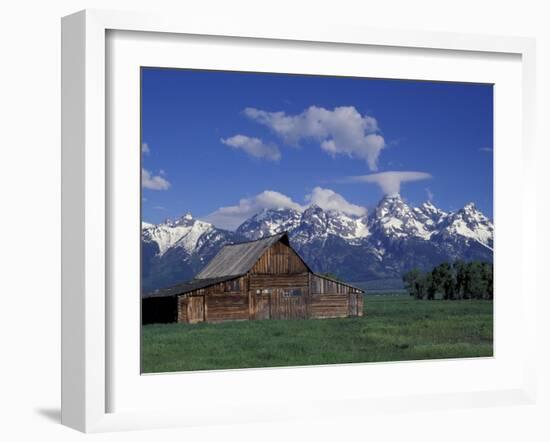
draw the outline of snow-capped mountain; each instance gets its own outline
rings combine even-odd
[[[374,215],[370,220],[370,227],[373,232],[377,232],[388,238],[403,238],[410,239],[415,237],[427,240],[452,240],[456,242],[472,240],[492,249],[494,227],[491,221],[471,203],[456,212],[447,213],[436,207],[430,202],[425,202],[419,207],[409,207],[400,196],[384,197],[377,207]]]
[[[298,210],[282,208],[280,209],[264,209],[247,220],[242,223],[237,229],[237,233],[241,234],[249,239],[254,240],[273,235],[282,231],[293,231],[298,227],[301,221],[302,215]]]
[[[303,245],[319,239],[325,241],[331,236],[340,238],[352,244],[356,244],[365,238],[369,236],[368,220],[367,216],[357,217],[351,216],[344,213],[333,210],[324,210],[316,205],[312,205],[303,212],[300,224],[297,232],[292,232],[291,235],[296,243]]]
[[[414,212],[416,217],[420,222],[424,224],[427,229],[432,229],[439,225],[444,218],[449,214],[434,206],[431,201],[426,201],[419,206],[412,209]]]
[[[325,240],[331,235],[337,236],[351,242],[355,242],[369,235],[367,217],[353,217],[337,211],[322,209],[316,205],[312,205],[303,212],[291,209],[264,209],[241,224],[237,230],[238,233],[252,240],[261,238],[285,231],[290,233],[295,243],[305,244],[317,240]]]
[[[445,212],[427,201],[418,207],[410,207],[399,195],[383,198],[368,215],[355,216],[332,210],[325,210],[313,204],[304,211],[288,209],[265,209],[243,222],[235,232],[219,229],[211,224],[194,218],[189,213],[177,220],[155,225],[142,223],[142,261],[143,289],[148,290],[190,279],[205,266],[223,245],[246,240],[253,240],[285,231],[289,232],[291,243],[315,271],[334,273],[349,281],[364,281],[372,279],[400,278],[403,272],[413,267],[430,268],[443,261],[459,259],[492,261],[493,234],[494,230],[492,222],[471,203],[456,212]]]
[[[432,220],[422,212],[412,210],[398,195],[384,197],[377,206],[374,214],[371,219],[371,230],[380,236],[388,238],[406,238],[417,237],[428,241],[433,231],[433,222],[429,224],[426,222]]]
[[[162,256],[172,247],[180,247],[189,253],[193,252],[197,246],[197,242],[202,235],[214,228],[211,224],[194,219],[190,213],[188,213],[175,221],[167,220],[162,224],[156,225],[145,223],[142,224],[142,239],[144,242],[155,243],[158,248],[158,255]]]
[[[492,251],[493,247],[493,239],[494,229],[493,225],[489,219],[475,207],[474,203],[468,203],[465,207],[454,213],[452,213],[443,218],[439,225],[437,236],[439,240],[449,242],[465,241],[468,242],[475,242],[480,244]]]

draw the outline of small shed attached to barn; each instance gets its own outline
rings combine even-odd
[[[290,245],[287,233],[280,234],[252,241],[224,246],[203,270],[191,281],[145,294],[142,299],[142,320],[144,324],[156,322],[182,322],[186,323],[217,322],[233,320],[292,319],[327,318],[363,316],[363,289],[314,273]]]

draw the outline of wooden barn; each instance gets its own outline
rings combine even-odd
[[[226,245],[193,280],[146,294],[142,297],[142,320],[144,324],[158,322],[182,322],[186,323],[217,322],[233,320],[292,319],[327,318],[363,316],[363,290],[348,284],[314,273],[291,247],[286,232],[254,241]]]

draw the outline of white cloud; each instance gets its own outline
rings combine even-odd
[[[154,190],[165,190],[170,187],[170,183],[164,178],[160,176],[156,176],[152,175],[149,171],[142,167],[142,187],[147,189]]]
[[[380,152],[385,146],[385,139],[380,135],[376,119],[367,115],[361,115],[354,106],[337,107],[331,110],[315,106],[311,106],[300,114],[288,115],[284,112],[269,112],[249,107],[244,110],[244,114],[249,118],[269,128],[289,145],[297,146],[302,139],[312,139],[317,141],[323,150],[334,156],[339,154],[367,161],[370,170],[377,170],[377,163]]]
[[[350,215],[362,216],[367,213],[367,208],[353,204],[349,202],[341,195],[332,190],[319,187],[315,187],[312,192],[312,193],[306,196],[306,201],[311,204],[315,204],[325,210],[335,210],[343,212]]]
[[[148,144],[149,143],[142,143],[141,150],[142,153],[145,154],[149,154],[150,152],[150,148]]]
[[[301,211],[304,208],[299,204],[293,201],[290,197],[275,191],[270,190],[266,190],[253,197],[240,199],[238,205],[222,207],[208,215],[204,219],[218,227],[231,230],[235,229],[247,219],[264,209],[277,209],[288,208]]]
[[[277,146],[273,144],[266,144],[258,138],[250,137],[239,134],[228,138],[220,140],[222,143],[235,149],[239,149],[256,158],[264,158],[273,161],[277,161],[281,158],[281,154]]]
[[[385,194],[391,196],[399,194],[401,183],[418,181],[432,178],[430,174],[424,172],[408,171],[389,171],[374,174],[348,177],[343,181],[350,182],[361,182],[377,184]]]

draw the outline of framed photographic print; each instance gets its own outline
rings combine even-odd
[[[529,180],[534,83],[532,40],[526,39],[336,28],[328,34],[317,29],[285,29],[240,23],[176,22],[164,17],[88,10],[63,19],[63,423],[84,431],[257,421],[276,418],[367,414],[381,405],[388,411],[418,406],[438,408],[531,401],[535,386],[532,362],[534,277],[527,263],[534,246],[533,232],[526,228],[532,195],[509,178],[513,172]]]
[[[175,371],[493,356],[493,221],[493,84],[441,82],[307,75],[195,70],[141,67],[142,198],[142,373]]]

